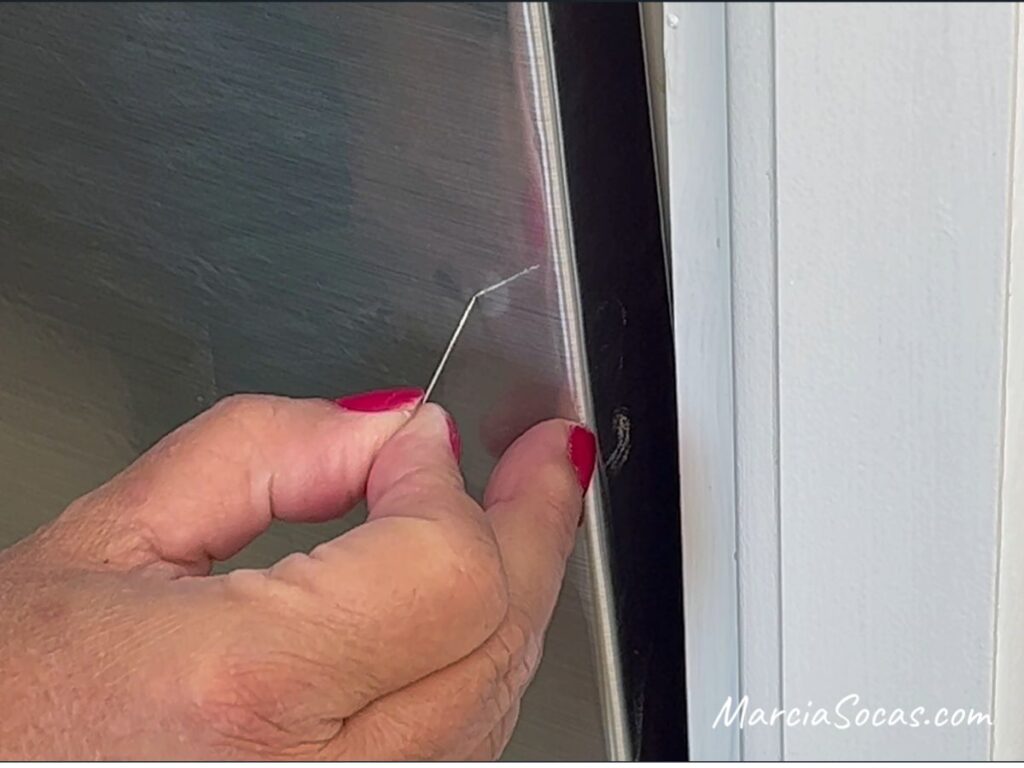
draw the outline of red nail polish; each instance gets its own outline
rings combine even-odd
[[[446,412],[445,414],[447,422],[449,440],[453,454],[458,463],[461,459],[462,447],[460,434],[457,426],[452,416]]]
[[[424,390],[416,387],[406,387],[384,390],[380,390],[352,395],[340,398],[335,401],[337,405],[349,411],[364,412],[382,412],[410,408],[416,404],[424,396]]]
[[[568,443],[568,457],[575,470],[581,488],[586,492],[591,480],[595,466],[596,454],[596,437],[589,429],[579,425],[574,425],[570,431]]]

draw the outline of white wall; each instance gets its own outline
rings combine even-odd
[[[1015,4],[776,5],[666,4],[665,35],[670,194],[680,402],[691,751],[695,758],[983,759],[995,754],[1021,757],[1019,731],[1024,664],[1007,662],[1024,652],[1024,583],[1006,574],[1024,560],[1024,523],[1021,518],[1022,334],[1007,332],[1013,184],[1018,12]],[[995,726],[838,728],[810,726],[713,730],[710,726],[727,696],[747,694],[751,707],[830,708],[852,693],[870,708],[925,708],[928,719],[940,707],[995,711]]]

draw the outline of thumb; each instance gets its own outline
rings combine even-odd
[[[251,628],[240,635],[262,637],[264,659],[301,659],[303,664],[279,671],[298,692],[287,704],[292,716],[319,721],[349,717],[376,698],[402,688],[466,656],[488,639],[507,613],[507,589],[498,548],[483,510],[466,494],[452,446],[453,425],[438,405],[426,404],[379,451],[370,470],[367,499],[370,513],[366,522],[305,554],[292,554],[263,572],[236,572],[234,582],[255,585]],[[231,577],[219,579],[230,593]]]
[[[405,388],[352,396],[335,401],[254,395],[230,396],[170,434],[107,484],[73,503],[42,538],[59,543],[75,559],[121,568],[167,563],[174,574],[205,574],[213,561],[230,558],[268,528],[273,519],[300,522],[324,521],[345,513],[363,497],[369,469],[378,450],[405,422],[422,397],[422,389]]]
[[[565,564],[576,534],[582,500],[593,473],[596,454],[596,438],[587,428],[562,420],[550,420],[535,426],[519,437],[505,453],[491,477],[485,497],[486,512],[475,516],[486,520],[494,537],[507,588],[507,609],[497,629],[471,654],[431,675],[379,699],[355,714],[345,725],[344,739],[327,751],[335,760],[365,757],[371,744],[388,756],[423,758],[470,754],[482,741],[491,753],[500,752],[516,716],[518,702],[539,661],[543,639],[561,585]],[[399,435],[380,453],[379,464],[398,442]],[[448,608],[456,591],[448,589],[441,606]],[[452,628],[459,613],[441,617]]]

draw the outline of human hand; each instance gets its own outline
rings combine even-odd
[[[5,758],[208,759],[488,759],[500,755],[515,723],[522,695],[534,672],[580,518],[582,496],[593,470],[595,449],[592,433],[560,419],[531,428],[506,451],[489,481],[482,510],[465,492],[457,460],[458,436],[442,408],[428,403],[411,415],[423,392],[398,390],[329,401],[257,396],[233,396],[174,431],[114,479],[72,503],[59,518],[0,555],[0,680],[0,753]],[[269,568],[209,576],[211,564],[236,554],[277,519],[293,522],[323,521],[343,514],[365,497],[370,511],[367,522],[306,554],[292,554]]]

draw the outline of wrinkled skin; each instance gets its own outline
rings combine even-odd
[[[437,406],[372,413],[349,412],[329,401],[236,395],[173,432],[121,474],[73,503],[52,523],[0,555],[0,753],[4,758],[211,759],[490,759],[501,754],[516,720],[520,699],[535,670],[580,517],[582,492],[565,452],[571,423],[554,419],[535,426],[510,446],[491,478],[482,508],[465,493],[443,411]],[[306,554],[291,554],[268,569],[209,576],[212,563],[231,557],[278,519],[296,522],[330,520],[365,498],[370,511],[368,522]]]

